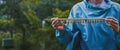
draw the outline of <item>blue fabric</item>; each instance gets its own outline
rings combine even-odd
[[[74,47],[75,42],[76,44],[79,44],[78,41],[80,42],[80,46],[78,47],[81,47],[77,50],[116,50],[115,43],[119,45],[120,43],[120,33],[115,33],[112,29],[111,27],[107,26],[106,22],[99,22],[95,23],[66,23],[64,26],[64,30],[56,30],[56,36],[60,42],[66,46],[66,50],[76,50],[72,48],[74,48]],[[105,18],[109,16],[112,16],[118,20],[119,20],[119,24],[120,22],[120,5],[116,3],[109,0],[105,0],[107,4],[106,6],[102,7],[93,7],[93,6],[89,4],[87,0],[82,1],[84,2],[77,3],[76,6],[75,4],[71,10],[69,17],[70,18]],[[76,39],[77,36],[77,35],[81,36],[80,40],[79,38]],[[76,42],[77,39],[78,40],[77,43]],[[119,25],[120,27],[120,24]]]

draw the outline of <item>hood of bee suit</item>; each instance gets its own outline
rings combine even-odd
[[[89,4],[89,1],[88,3],[89,0],[84,0],[85,5],[89,8],[100,9],[104,9],[105,10],[110,8],[112,4],[112,1],[110,0],[104,0],[105,2],[107,4],[101,7],[95,7]]]
[[[104,0],[104,3],[106,3],[102,6],[98,6],[96,7],[90,4],[89,1],[90,0],[84,0],[82,6],[81,7],[85,10],[87,10],[92,13],[91,15],[99,16],[103,14],[112,7],[113,3],[111,0]]]
[[[105,2],[110,2],[112,0],[105,0]],[[90,0],[83,0],[88,2]]]

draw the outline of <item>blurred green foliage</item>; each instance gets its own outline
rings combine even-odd
[[[2,44],[2,39],[5,38],[10,38],[11,33],[13,33],[14,43],[15,47],[11,49],[7,49],[10,50],[61,50],[61,49],[65,50],[65,46],[64,46],[58,42],[55,36],[55,30],[50,26],[51,24],[51,22],[46,22],[45,27],[42,27],[42,20],[46,19],[47,18],[51,18],[56,17],[63,18],[68,17],[70,10],[74,4],[78,3],[79,2],[83,0],[73,0],[75,1],[71,0],[3,0],[3,2],[4,3],[0,4],[0,27],[1,25],[0,30],[0,45],[3,45]],[[4,50],[6,49],[1,46],[0,47],[0,50]],[[120,1],[119,0],[115,0],[115,1],[120,3]]]

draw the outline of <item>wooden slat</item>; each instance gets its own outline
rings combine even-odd
[[[105,18],[57,18],[60,20],[64,22],[83,22],[87,21],[88,22],[100,22],[105,20]],[[46,19],[44,20],[51,21],[55,19],[56,18],[52,18],[50,19]]]

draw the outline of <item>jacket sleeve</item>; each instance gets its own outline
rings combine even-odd
[[[118,32],[117,34],[116,32],[115,39],[116,43],[119,48],[120,48],[120,32]],[[118,17],[119,27],[120,29],[120,10],[119,10],[118,14],[119,12]],[[120,9],[120,6],[119,4],[118,9]]]
[[[56,36],[59,41],[66,46],[67,46],[67,45],[72,39],[73,33],[69,30],[71,29],[67,28],[66,24],[64,27],[64,30],[56,30]]]
[[[76,33],[78,30],[76,25],[73,21],[73,23],[69,23],[69,22],[64,25],[64,30],[56,30],[56,36],[59,41],[66,46],[73,40],[72,37],[73,39],[74,33]],[[76,18],[77,17],[78,13],[77,14],[76,16],[76,13],[75,11],[79,12],[78,11],[78,8],[77,10],[78,6],[76,5],[74,6],[72,7],[74,8],[72,8],[68,18]]]

